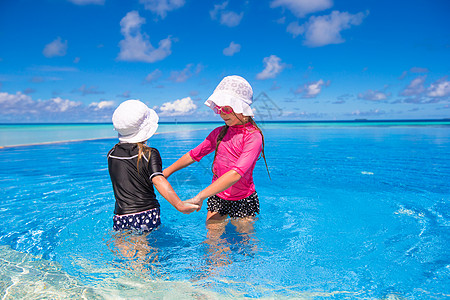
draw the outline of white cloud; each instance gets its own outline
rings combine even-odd
[[[34,101],[31,97],[20,92],[15,93],[17,94],[0,93],[0,110],[2,115],[20,115],[33,114],[45,112],[65,112],[71,109],[71,108],[75,108],[81,105],[81,103],[58,97],[47,100],[42,100]]]
[[[397,79],[402,80],[408,75],[408,71],[403,71],[401,75],[401,76]]]
[[[435,98],[440,98],[448,96],[450,96],[450,82],[445,79],[447,78],[444,77],[434,83],[432,83],[428,89],[428,91],[427,96]]]
[[[287,32],[291,33],[295,39],[298,35],[302,35],[305,31],[305,27],[303,25],[299,25],[299,23],[297,22],[293,22],[289,24],[287,28]]]
[[[241,49],[241,45],[239,44],[237,44],[232,41],[228,47],[223,50],[223,54],[227,56],[232,56],[236,53],[238,53]]]
[[[86,5],[90,4],[103,5],[105,2],[105,0],[70,0],[68,1],[78,5]]]
[[[264,66],[265,66],[264,70],[256,75],[256,79],[263,80],[271,78],[274,78],[287,66],[283,63],[281,63],[281,58],[280,58],[275,55],[270,55],[269,57],[265,57],[263,60]]]
[[[274,91],[275,90],[279,90],[281,87],[276,83],[278,82],[274,81],[270,89],[270,90]]]
[[[433,83],[427,88],[425,86],[426,74],[415,78],[410,82],[408,86],[403,89],[404,90],[400,92],[400,96],[407,97],[403,101],[407,103],[423,104],[438,103],[447,100],[450,95],[450,82],[444,77],[438,80]]]
[[[44,77],[38,76],[34,76],[36,77],[33,77],[30,81],[34,83],[40,83],[45,81]]]
[[[131,95],[130,91],[126,91],[121,94],[118,94],[117,97],[125,98],[129,98],[128,99],[132,96]]]
[[[51,66],[45,66],[46,65],[42,66],[32,67],[29,69],[32,70],[42,72],[76,72],[80,70],[78,69],[73,67],[69,67]]]
[[[185,0],[140,0],[139,2],[144,5],[145,9],[149,10],[158,15],[162,18],[164,18],[167,16],[167,12],[175,10],[184,6],[185,2]]]
[[[148,83],[155,81],[161,77],[162,75],[162,71],[158,70],[160,69],[155,69],[155,70],[147,75],[145,79]]]
[[[243,12],[242,12],[239,14],[236,13],[231,11],[226,11],[221,13],[220,23],[229,27],[234,27],[238,25],[241,21],[243,17]]]
[[[311,83],[305,86],[306,93],[305,93],[303,97],[306,98],[314,98],[320,93],[322,88],[325,83],[321,78],[319,81]]]
[[[282,17],[277,20],[275,22],[279,24],[285,24],[286,20],[286,17]]]
[[[165,103],[159,108],[161,117],[162,116],[178,116],[189,115],[193,113],[194,113],[197,108],[197,107],[193,101],[190,97],[186,97],[186,98],[176,100],[172,102],[167,102]]]
[[[409,72],[412,73],[427,73],[430,71],[426,68],[417,67],[413,67],[408,71],[404,71],[400,77],[399,76],[399,80],[403,80],[407,75],[408,77]]]
[[[309,112],[305,111],[283,111],[282,116],[281,114],[279,118],[276,118],[280,120],[293,119],[316,120],[319,119],[329,119],[328,114],[326,113]]]
[[[303,94],[301,98],[315,98],[321,91],[323,87],[323,86],[327,86],[331,85],[329,80],[326,82],[321,79],[320,80],[306,84],[302,87],[299,88],[293,93],[298,94]]]
[[[175,82],[184,82],[188,79],[197,74],[201,71],[202,67],[199,63],[195,68],[193,64],[188,64],[183,70],[179,71],[172,71],[169,79]]]
[[[59,77],[50,76],[44,77],[40,76],[36,76],[32,78],[31,77],[30,82],[37,83],[52,81],[58,81],[63,80],[63,79]]]
[[[244,13],[242,12],[239,14],[235,12],[227,10],[225,9],[228,5],[228,1],[225,1],[225,2],[219,5],[214,5],[214,9],[210,11],[210,13],[211,19],[215,20],[219,19],[219,20],[221,24],[229,27],[233,27],[238,26],[241,21],[243,17]]]
[[[425,83],[426,76],[421,76],[412,80],[408,86],[400,93],[400,95],[405,96],[418,96],[424,92],[425,92],[424,81]]]
[[[380,101],[385,100],[392,94],[379,91],[369,89],[365,92],[363,93],[359,93],[358,96],[359,99],[374,101]]]
[[[73,108],[75,108],[81,105],[81,103],[79,102],[75,102],[67,99],[63,99],[59,97],[57,97],[43,102],[44,105],[44,109],[51,112],[65,112]]]
[[[410,70],[411,73],[427,73],[430,71],[426,68],[414,67],[413,66]]]
[[[102,101],[98,102],[92,102],[89,106],[89,108],[91,108],[97,111],[98,110],[106,109],[110,108],[114,108],[116,106],[114,101]]]
[[[310,13],[324,10],[329,8],[333,6],[333,0],[275,0],[271,2],[270,6],[273,8],[281,7],[289,10],[297,17],[301,18]]]
[[[386,112],[382,110],[378,109],[372,109],[368,111],[363,111],[357,110],[351,113],[352,114],[346,114],[352,116],[365,117],[376,116],[380,116],[386,114]]]
[[[30,88],[26,88],[23,92],[23,93],[28,95],[29,94],[35,93],[37,91],[34,89]]]
[[[145,19],[140,17],[138,11],[131,11],[120,21],[121,31],[124,37],[119,43],[121,50],[118,57],[119,60],[128,61],[137,61],[151,63],[162,60],[171,54],[171,49],[172,41],[170,37],[164,39],[159,42],[159,48],[154,48],[150,43],[149,38],[146,34],[141,32],[141,26],[145,23]]]
[[[16,122],[20,120],[22,122],[74,122],[87,121],[92,122],[109,121],[113,113],[114,107],[110,101],[103,101],[87,106],[80,102],[64,99],[60,97],[56,97],[46,100],[33,100],[31,97],[20,92],[15,93],[17,94],[0,93],[0,121],[5,122]]]
[[[225,3],[219,4],[214,5],[214,9],[210,11],[210,15],[211,19],[216,20],[218,16],[221,11],[225,10],[228,4],[228,1],[223,2]]]
[[[76,89],[73,90],[72,93],[81,93],[82,96],[90,95],[95,94],[104,94],[104,92],[97,89],[99,88],[95,86],[87,87],[84,83],[80,88]]]
[[[68,44],[67,40],[63,42],[62,42],[60,37],[57,38],[57,39],[46,45],[43,51],[44,56],[45,56],[49,58],[57,56],[65,56],[67,51],[68,45]]]
[[[312,47],[318,47],[333,44],[343,43],[345,41],[340,34],[342,30],[348,29],[352,26],[360,25],[368,13],[363,13],[361,12],[353,15],[346,12],[333,11],[330,15],[320,16],[314,16],[310,17],[309,21],[301,26],[293,24],[286,30],[294,35],[294,37],[300,34],[303,34],[305,39],[303,43],[307,46]],[[300,33],[303,29],[304,33]]]
[[[18,107],[22,106],[26,107],[26,105],[31,103],[32,102],[32,98],[31,97],[20,92],[18,92],[15,94],[11,94],[4,92],[0,92],[0,108],[1,106],[0,112],[4,113],[9,110],[15,108],[13,107]]]

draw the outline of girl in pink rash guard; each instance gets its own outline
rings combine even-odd
[[[261,152],[264,159],[264,136],[253,119],[253,112],[250,107],[253,97],[253,92],[249,83],[243,78],[239,76],[227,76],[219,84],[205,103],[209,107],[224,120],[225,125],[213,130],[202,143],[184,155],[168,168],[162,171],[166,178],[176,171],[201,160],[205,156],[215,151],[212,169],[213,173],[212,183],[193,198],[187,201],[199,205],[199,211],[204,201],[207,197],[207,220],[222,220],[229,216],[233,218],[240,218],[255,217],[259,210],[259,202],[253,179],[253,170]]]

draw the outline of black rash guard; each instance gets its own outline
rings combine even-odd
[[[136,143],[117,143],[108,153],[108,167],[116,201],[114,213],[118,215],[132,214],[159,207],[160,206],[155,194],[153,185],[151,180],[154,176],[163,175],[162,170],[162,164],[160,155],[157,149],[151,148],[150,160],[144,154],[139,162],[139,173],[137,167],[138,153],[139,149]]]

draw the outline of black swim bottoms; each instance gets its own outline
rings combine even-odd
[[[133,214],[121,215],[115,215],[113,218],[113,229],[117,231],[120,230],[133,229],[145,232],[150,231],[156,228],[161,224],[160,215],[160,208],[155,208],[149,210]]]
[[[233,218],[240,217],[255,217],[258,212],[258,215],[260,210],[259,205],[259,200],[256,191],[249,196],[243,199],[234,201],[235,200],[226,200],[221,198],[216,195],[209,197],[207,201],[207,210],[211,212],[217,212],[223,215],[228,215]]]

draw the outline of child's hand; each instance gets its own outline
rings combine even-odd
[[[171,175],[169,174],[168,173],[165,168],[162,173],[163,173],[163,175],[166,179]]]
[[[185,201],[185,202],[193,204],[198,206],[197,212],[200,211],[201,207],[202,207],[203,201],[200,197],[201,196],[197,195],[196,196],[190,199]]]
[[[199,210],[199,206],[195,204],[190,203],[186,201],[182,201],[178,208],[177,209],[184,214],[189,214],[197,210],[197,211]]]

